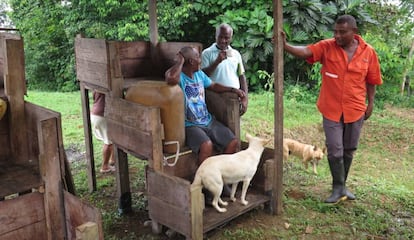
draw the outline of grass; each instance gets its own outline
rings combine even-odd
[[[364,123],[360,144],[351,169],[348,186],[359,198],[355,201],[349,201],[333,206],[321,203],[329,194],[331,177],[326,159],[318,165],[318,175],[314,175],[310,169],[305,170],[298,159],[293,158],[284,166],[284,181],[283,214],[276,216],[270,215],[259,209],[247,213],[206,235],[208,239],[319,239],[414,239],[414,176],[413,172],[414,166],[414,109],[404,109],[387,106],[382,110],[376,109],[371,119]],[[30,91],[25,99],[61,113],[65,148],[80,155],[71,162],[71,166],[77,191],[79,196],[102,210],[105,239],[167,239],[164,235],[153,235],[149,227],[142,226],[148,218],[144,185],[144,170],[146,162],[129,157],[134,215],[122,216],[117,215],[116,184],[113,175],[98,175],[98,192],[88,193],[85,159],[81,157],[85,150],[83,134],[82,113],[79,92],[69,93],[54,93]],[[324,136],[321,127],[321,118],[314,103],[301,103],[285,98],[284,105],[284,135],[305,142],[323,146]],[[241,119],[242,134],[246,132],[273,137],[273,96],[267,93],[262,94],[250,94],[248,111]],[[94,140],[94,151],[98,171],[101,157],[101,143]],[[179,236],[175,239],[183,239]]]

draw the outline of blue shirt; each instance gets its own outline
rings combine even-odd
[[[212,119],[212,115],[208,112],[205,100],[205,88],[208,88],[212,83],[212,81],[203,71],[199,70],[193,74],[194,75],[193,79],[188,76],[182,72],[180,74],[180,82],[179,84],[184,94],[184,101],[185,126],[208,126]]]

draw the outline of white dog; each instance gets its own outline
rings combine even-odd
[[[229,204],[220,198],[224,184],[232,184],[232,188],[230,198],[234,203],[235,199],[235,194],[238,182],[243,181],[243,184],[241,198],[241,203],[246,206],[249,202],[245,200],[247,189],[257,169],[264,146],[269,140],[266,140],[246,134],[246,137],[249,143],[248,149],[232,154],[224,154],[212,156],[206,159],[199,167],[197,171],[192,185],[197,186],[203,186],[212,193],[214,197],[212,203],[216,210],[220,212],[228,211],[224,208],[220,208],[218,203],[223,206],[227,206]]]
[[[314,173],[317,174],[316,166],[317,166],[319,161],[323,158],[324,154],[324,150],[316,146],[311,145],[302,143],[292,139],[285,138],[284,140],[283,138],[283,158],[285,162],[291,154],[298,157],[302,159],[302,162],[307,170],[308,166],[308,162],[312,163]]]

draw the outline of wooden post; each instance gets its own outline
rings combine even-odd
[[[57,118],[49,118],[51,119],[44,120],[40,122],[38,127],[39,131],[39,150],[41,171],[41,175],[45,183],[44,201],[45,207],[46,225],[47,227],[48,239],[64,239],[64,236],[67,236],[65,225],[65,215],[62,183],[61,178],[59,146],[57,137],[58,135],[57,127],[58,129]]]
[[[26,128],[24,105],[24,96],[26,92],[25,73],[24,52],[22,39],[10,39],[6,37],[1,42],[3,51],[4,69],[4,80],[5,94],[7,95],[9,103],[9,111],[10,115],[9,120],[10,132],[10,136],[14,136],[10,139],[11,143],[11,151],[13,158],[16,162],[23,162],[28,160],[28,140],[26,132],[21,130]]]
[[[275,40],[274,47],[274,58],[273,56],[275,78],[274,81],[274,136],[274,149],[275,147],[274,156],[275,161],[274,168],[275,176],[273,182],[273,188],[272,186],[273,196],[271,199],[271,208],[273,209],[273,213],[278,215],[282,213],[283,175],[283,103],[283,83],[284,77],[283,70],[283,43],[280,32],[283,30],[283,21],[282,0],[273,0],[274,35]]]
[[[153,64],[153,65],[157,70],[155,71],[160,71],[159,66],[159,60],[160,62],[159,56],[158,41],[159,35],[158,35],[157,14],[157,9],[156,0],[149,0],[149,13],[150,41],[151,51],[150,49],[151,56],[151,60]]]
[[[149,0],[149,16],[150,34],[150,39],[151,45],[156,46],[158,43],[158,34],[157,15],[157,11],[156,0]]]
[[[113,147],[114,156],[116,160],[115,162],[116,166],[116,179],[117,185],[118,207],[118,212],[121,214],[127,213],[132,211],[132,201],[130,189],[129,175],[128,160],[127,155],[122,149],[118,148],[116,144],[114,144]]]
[[[195,187],[191,186],[190,190],[191,202],[190,201],[191,207],[191,235],[192,235],[191,239],[202,239],[203,237],[203,216],[204,202],[203,195],[201,192],[201,187],[199,186]]]
[[[83,120],[85,140],[86,153],[87,167],[88,183],[89,191],[92,192],[97,190],[96,176],[95,167],[94,155],[91,128],[90,114],[89,91],[85,86],[84,82],[80,82],[81,103],[83,107],[82,108]]]

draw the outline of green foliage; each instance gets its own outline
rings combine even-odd
[[[149,39],[149,28],[148,1],[120,0],[93,1],[77,0],[61,2],[62,1],[18,0],[10,0],[10,5],[13,9],[10,16],[23,37],[25,44],[26,73],[30,89],[41,89],[65,91],[71,91],[77,88],[74,64],[74,38],[78,33],[83,33],[85,37],[100,38],[111,40],[123,40],[128,41]],[[184,36],[185,30],[179,27],[196,20],[197,16],[190,13],[193,8],[190,2],[181,0],[175,1],[158,1],[158,22],[161,39],[180,39]]]
[[[10,3],[13,9],[11,14],[11,18],[16,25],[24,39],[25,47],[25,58],[28,83],[29,88],[34,88],[55,90],[70,87],[70,82],[74,82],[73,68],[68,67],[73,50],[66,37],[64,30],[64,26],[60,20],[62,17],[62,7],[60,2],[48,1],[11,0]]]
[[[318,175],[312,174],[310,169],[306,170],[299,159],[293,157],[283,164],[283,217],[269,215],[261,208],[246,213],[208,234],[208,239],[301,239],[307,230],[314,230],[305,235],[313,239],[371,239],[372,237],[386,239],[411,239],[414,233],[414,202],[412,195],[414,188],[413,162],[412,157],[414,152],[410,145],[414,140],[414,123],[412,119],[413,109],[388,108],[384,110],[376,109],[372,117],[364,123],[364,129],[347,184],[350,190],[358,196],[356,201],[348,201],[334,206],[323,203],[324,198],[329,195],[331,179],[328,163],[325,159],[318,164]],[[107,175],[97,174],[98,190],[92,194],[88,191],[86,170],[87,166],[84,159],[83,132],[79,92],[67,93],[60,93],[29,91],[26,100],[62,113],[63,135],[65,149],[80,153],[81,158],[71,162],[71,168],[78,196],[102,211],[102,220],[105,239],[164,239],[165,236],[152,234],[149,227],[143,227],[143,222],[149,218],[147,208],[148,204],[145,192],[145,167],[149,161],[140,161],[129,155],[128,162],[130,171],[133,214],[119,217],[117,210],[116,183],[115,175]],[[284,135],[297,137],[319,146],[324,142],[323,133],[317,129],[322,121],[314,103],[298,102],[292,99],[284,98]],[[251,93],[249,100],[249,109],[242,118],[241,131],[270,137],[274,137],[273,120],[273,100],[266,109],[266,104],[269,100],[269,92],[259,94]],[[101,158],[101,145],[94,141],[95,164],[98,171]]]
[[[273,45],[271,41],[273,34],[273,19],[270,4],[260,4],[256,3],[250,7],[237,6],[236,1],[233,6],[225,11],[214,19],[210,20],[209,23],[215,27],[223,23],[228,23],[233,27],[234,31],[232,46],[240,51],[246,67],[246,76],[249,82],[250,88],[253,90],[261,89],[264,84],[256,74],[258,70],[271,71],[273,67],[272,63],[273,51]]]
[[[13,11],[9,15],[23,37],[25,42],[26,74],[30,88],[66,91],[78,89],[74,65],[74,37],[81,32],[87,37],[126,41],[149,40],[149,26],[148,1],[122,0],[89,1],[85,0],[60,1],[22,0],[8,0]],[[378,93],[381,99],[387,100],[394,99],[399,90],[401,75],[404,69],[409,69],[412,63],[406,60],[412,38],[414,23],[408,16],[413,13],[413,2],[405,1],[398,6],[390,4],[386,1],[360,0],[336,1],[314,0],[283,0],[283,28],[289,41],[295,44],[304,45],[332,36],[331,28],[337,16],[345,13],[354,15],[357,19],[360,31],[377,50],[379,54],[384,81]],[[157,1],[158,29],[161,41],[199,41],[206,47],[215,41],[215,27],[223,22],[229,23],[234,29],[233,46],[241,52],[246,68],[246,75],[251,91],[260,91],[268,86],[267,79],[260,76],[257,71],[273,72],[273,45],[271,41],[273,34],[272,2],[263,0],[230,1],[220,0],[177,0],[171,1],[162,0]],[[301,86],[312,91],[320,86],[320,66],[308,64],[304,61],[285,54],[284,73],[286,85]]]
[[[366,34],[364,37],[366,41],[372,45],[376,51],[378,55],[380,63],[383,80],[383,85],[377,88],[377,94],[376,99],[384,102],[389,101],[399,94],[400,84],[402,78],[402,74],[404,65],[403,60],[398,54],[399,50],[395,45],[390,45],[385,43],[381,36],[370,34]]]
[[[12,28],[12,25],[9,17],[8,16],[8,11],[9,11],[7,7],[7,0],[0,0],[0,26],[6,28]]]

